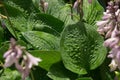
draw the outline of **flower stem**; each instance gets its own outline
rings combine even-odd
[[[31,69],[30,73],[32,80],[35,80]]]

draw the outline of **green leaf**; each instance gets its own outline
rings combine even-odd
[[[36,8],[39,8],[40,7],[39,3],[40,5],[40,0],[32,0],[33,4]]]
[[[48,33],[49,33],[56,36],[60,36],[60,33],[56,31],[56,30],[51,27],[47,25],[37,23],[36,25],[35,23],[34,30],[37,31],[42,31]]]
[[[10,16],[14,17],[19,16],[25,16],[26,15],[23,9],[21,8],[17,5],[11,1],[6,1],[8,2],[4,2],[4,6],[5,8],[4,10],[2,6],[0,9],[0,11],[7,16],[7,15]],[[5,10],[6,8],[6,12]]]
[[[29,13],[34,10],[34,6],[33,5],[32,0],[5,0],[7,1],[11,1],[22,8],[23,9],[27,11],[25,12],[29,12]]]
[[[96,68],[100,65],[101,65],[105,58],[106,56],[106,52],[107,54],[105,47],[103,47],[103,39],[93,27],[94,26],[89,25],[85,23],[80,22],[80,23],[75,24],[67,26],[64,30],[61,37],[60,48],[61,46],[61,51],[63,62],[66,68],[73,72],[80,74],[86,74],[87,72],[88,71]]]
[[[52,80],[46,75],[48,71],[46,71],[46,70],[39,67],[40,66],[35,66],[31,71],[33,75],[34,79],[35,80]]]
[[[3,74],[0,76],[0,80],[21,80],[21,76],[20,75],[16,70],[5,69]]]
[[[4,31],[1,25],[0,28],[0,45],[2,41],[3,43],[4,37]]]
[[[26,42],[29,42],[34,48],[42,50],[56,50],[54,49],[58,50],[59,48],[59,39],[56,37],[50,34],[44,32],[36,31],[29,31],[27,32],[22,32],[23,37],[28,41]]]
[[[49,71],[47,75],[53,80],[76,80],[74,79],[78,76],[77,75],[71,72],[65,68],[62,62],[57,62],[59,63],[54,64],[51,66]]]
[[[106,8],[106,3],[110,0],[98,0],[99,3],[105,8]]]
[[[49,14],[59,19],[65,23],[66,24],[69,19],[70,21],[71,17],[71,5],[69,4],[65,4],[63,0],[45,0],[49,3],[48,8],[48,9],[46,13],[47,14]]]
[[[5,1],[3,2],[4,7],[0,7],[0,12],[9,18],[8,19],[6,19],[6,23],[5,24],[6,26],[5,27],[7,27],[8,30],[15,38],[19,38],[17,37],[18,35],[16,34],[17,32],[15,30],[13,30],[14,28],[13,28],[14,23],[13,24],[11,20],[10,17],[14,17],[14,19],[16,19],[16,17],[18,17],[18,16],[21,17],[21,16],[24,16],[25,18],[26,14],[25,11],[22,8],[20,8],[21,7],[12,2],[12,1]],[[19,26],[20,24],[18,24],[17,26]],[[19,20],[18,22],[20,22]],[[16,28],[16,25],[15,25]],[[19,28],[19,27],[18,27]],[[23,30],[23,29],[22,30]]]
[[[96,24],[96,21],[100,19],[101,19],[101,17],[103,14],[104,9],[103,8],[98,2],[97,0],[92,0],[92,1],[91,5],[88,1],[89,0],[84,0],[83,3],[83,7],[84,17],[83,17],[87,23],[92,24],[92,25]]]
[[[31,49],[30,53],[35,56],[42,59],[42,62],[39,63],[39,66],[44,69],[48,71],[49,71],[49,68],[55,63],[59,62],[61,59],[61,57],[60,52],[56,51],[46,51],[34,50],[32,51]]]
[[[50,26],[58,32],[61,32],[63,29],[64,22],[63,22],[60,20],[52,16],[53,15],[44,14],[40,13],[42,14],[38,14],[37,17],[38,21],[39,19],[47,25],[49,25]]]
[[[84,78],[80,78],[75,80],[94,80],[91,78],[86,78],[88,77]]]
[[[3,47],[0,47],[0,60],[3,60],[3,56],[6,51],[8,50],[9,46],[9,45],[10,44],[6,43],[1,46]]]

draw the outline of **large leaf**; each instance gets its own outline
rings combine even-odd
[[[92,1],[91,5],[88,1],[89,0],[84,0],[83,2],[83,6],[84,18],[87,23],[91,24],[95,24],[97,20],[101,19],[101,17],[103,14],[104,9],[103,8],[98,2],[97,0],[92,0]]]
[[[61,42],[60,44],[62,57],[65,67],[71,71],[79,74],[84,74],[88,73],[86,71],[94,69],[100,65],[104,60],[106,56],[106,52],[107,53],[105,48],[104,48],[102,44],[103,44],[103,39],[97,32],[93,27],[94,26],[91,26],[85,23],[80,22],[80,23],[75,24],[67,26],[63,32],[61,38]]]
[[[55,64],[51,66],[51,67],[47,75],[53,80],[76,80],[74,79],[78,76],[65,68],[62,62],[59,62]]]
[[[59,49],[59,39],[56,37],[50,34],[44,32],[36,31],[30,31],[26,32],[22,32],[23,37],[28,41],[26,42],[28,42],[34,47],[37,49],[44,50],[50,50]]]
[[[42,51],[38,50],[34,50],[29,52],[31,53],[31,54],[37,57],[42,59],[42,62],[39,63],[39,66],[44,69],[48,71],[51,66],[56,63],[60,61],[61,59],[61,57],[60,52],[56,51]]]

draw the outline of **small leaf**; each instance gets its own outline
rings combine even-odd
[[[80,78],[75,80],[94,80],[91,78],[86,78],[88,77],[84,78]]]
[[[42,13],[37,15],[37,19],[39,19],[47,25],[51,26],[52,28],[59,32],[61,32],[63,29],[64,22],[63,22],[60,20],[52,16],[53,15],[43,14]]]
[[[55,63],[59,62],[61,59],[61,57],[60,52],[56,51],[46,51],[34,50],[32,51],[31,49],[30,53],[35,56],[42,59],[42,62],[39,63],[39,66],[44,69],[48,71],[51,66]]]

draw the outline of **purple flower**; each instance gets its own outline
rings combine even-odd
[[[107,12],[102,13],[105,15],[101,18],[104,20],[110,19],[112,16],[113,15]]]
[[[120,33],[116,25],[114,29],[112,32],[111,37],[118,37]]]
[[[34,65],[37,66],[38,64],[38,62],[42,61],[42,60],[33,56],[24,49],[26,48],[19,46],[21,45],[16,45],[16,42],[12,37],[10,41],[10,46],[8,52],[7,50],[3,56],[5,58],[5,62],[4,67],[9,67],[14,64],[15,64],[16,69],[20,72],[22,76],[22,80],[26,80],[25,79],[29,74],[31,69]],[[23,55],[24,54],[26,55]]]
[[[119,40],[117,37],[115,38],[111,38],[107,39],[104,43],[104,46],[107,47],[113,48],[114,46],[118,44]]]
[[[104,27],[109,21],[110,20],[105,20],[103,21],[97,21],[96,25],[102,27]]]
[[[48,2],[44,2],[44,11],[46,12],[48,8]]]
[[[10,45],[9,49],[10,47],[10,49],[4,53],[3,57],[5,58],[5,62],[4,67],[8,67],[15,63],[15,60],[19,59],[20,57],[21,59],[22,53],[22,47],[21,47],[18,45],[17,47],[16,42],[12,37],[10,43],[11,41]]]
[[[111,70],[112,71],[113,71],[118,67],[120,70],[120,46],[116,46],[109,52],[111,53],[107,56],[110,58],[112,58],[112,60],[109,66],[110,66]]]
[[[28,59],[28,68],[32,68],[33,65],[38,65],[38,61],[39,62],[43,61],[39,58],[37,58],[31,55],[30,53],[26,52],[26,55]]]
[[[108,57],[112,59],[112,60],[109,66],[110,66],[111,70],[112,71],[113,71],[117,68],[120,69],[120,24],[119,26],[120,22],[120,11],[119,6],[118,4],[113,2],[114,1],[110,1],[108,4],[106,12],[102,13],[105,15],[102,17],[102,20],[97,22],[98,28],[98,30],[97,30],[100,34],[104,34],[105,35],[105,39],[106,39],[104,42],[104,46],[110,48],[111,50],[109,53]]]
[[[77,0],[74,2],[73,8],[76,10],[77,10],[79,3]]]
[[[4,68],[5,67],[9,67],[16,61],[15,54],[14,52],[10,54],[10,56],[9,54],[5,60]]]
[[[42,61],[42,60],[31,55],[30,53],[26,52],[25,51],[26,55],[23,56],[23,61],[21,62],[25,65],[23,66],[21,66],[17,61],[15,64],[16,67],[21,74],[22,76],[22,80],[26,80],[24,79],[29,75],[30,71],[33,66],[34,65],[38,65],[38,62]]]

